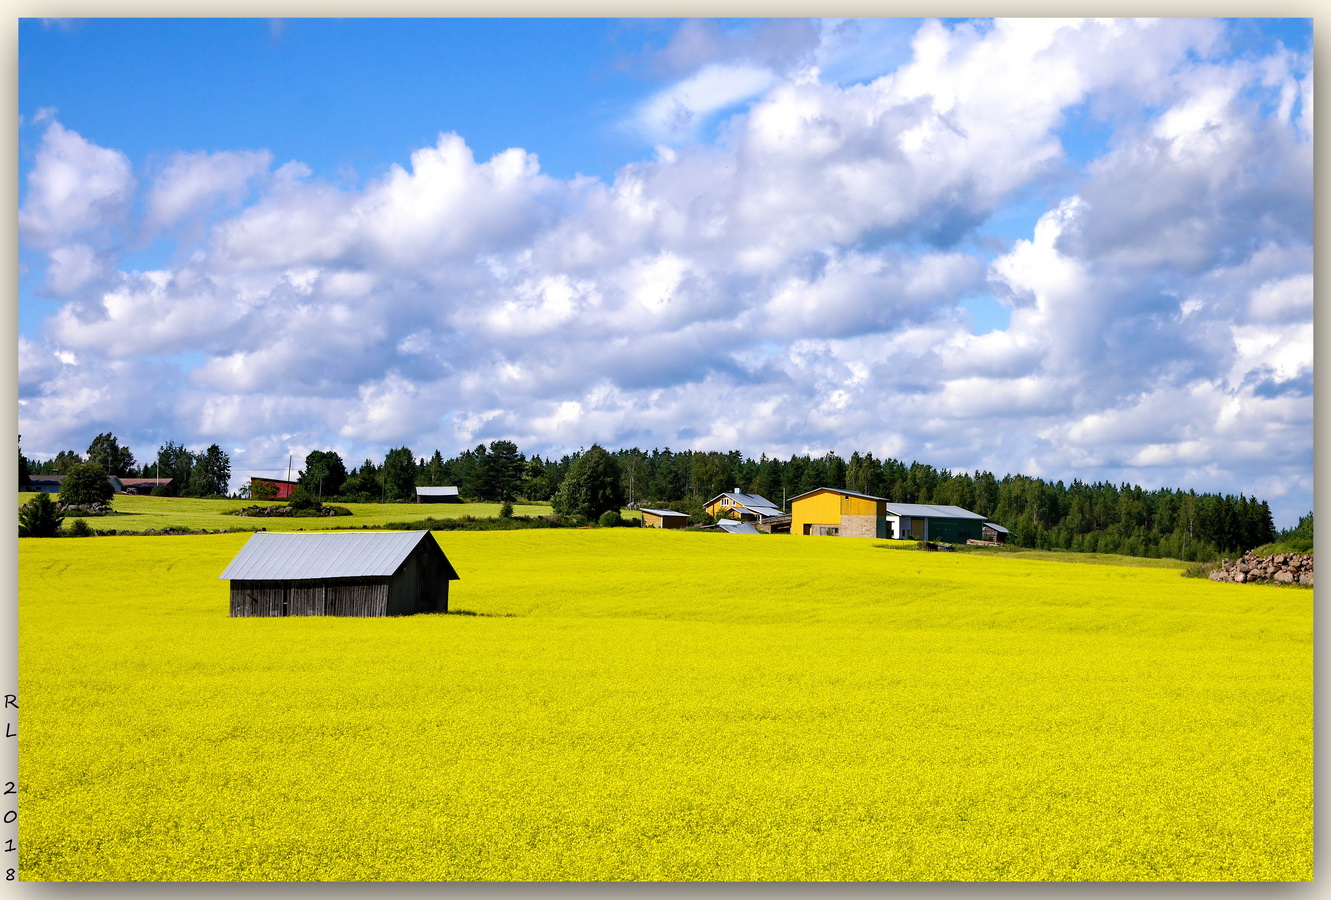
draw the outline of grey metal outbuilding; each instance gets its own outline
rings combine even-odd
[[[461,503],[458,486],[416,486],[417,503]]]
[[[986,517],[960,507],[949,505],[900,503],[889,501],[885,504],[890,537],[897,538],[961,543],[980,536],[982,527],[987,521]]]
[[[406,532],[255,533],[218,578],[230,580],[230,616],[257,617],[323,615],[372,617],[448,611],[449,582],[460,577],[429,531]]]

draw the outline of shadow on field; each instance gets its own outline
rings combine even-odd
[[[459,609],[445,611],[443,615],[463,616],[484,617],[516,617],[516,614],[510,613],[487,613],[475,611]]]

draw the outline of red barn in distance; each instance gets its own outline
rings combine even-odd
[[[270,488],[261,486],[271,486],[271,490],[276,491],[270,499],[285,500],[289,499],[298,482],[267,478],[251,477],[250,482],[250,497],[256,498],[264,495]]]

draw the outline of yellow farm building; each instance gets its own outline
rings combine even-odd
[[[959,543],[980,539],[999,543],[1006,538],[1007,531],[978,514],[960,507],[947,505],[902,503],[843,489],[819,488],[791,499],[791,533],[798,535],[834,535],[856,537],[910,539]]]
[[[791,535],[832,535],[883,538],[888,537],[886,515],[887,499],[842,489],[819,488],[791,499]]]

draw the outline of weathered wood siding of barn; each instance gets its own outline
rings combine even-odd
[[[406,615],[428,612],[447,612],[449,583],[442,556],[436,553],[418,552],[408,557],[389,582],[387,615]]]
[[[289,581],[253,581],[231,580],[231,617],[258,617],[281,616],[285,614],[286,599]]]
[[[387,579],[363,578],[355,579],[260,581],[232,580],[231,585],[231,617],[269,617],[323,615],[348,616],[383,616],[387,614],[389,588]]]
[[[641,514],[643,527],[649,527],[671,529],[678,529],[685,528],[688,523],[687,515],[665,516],[644,510]]]

